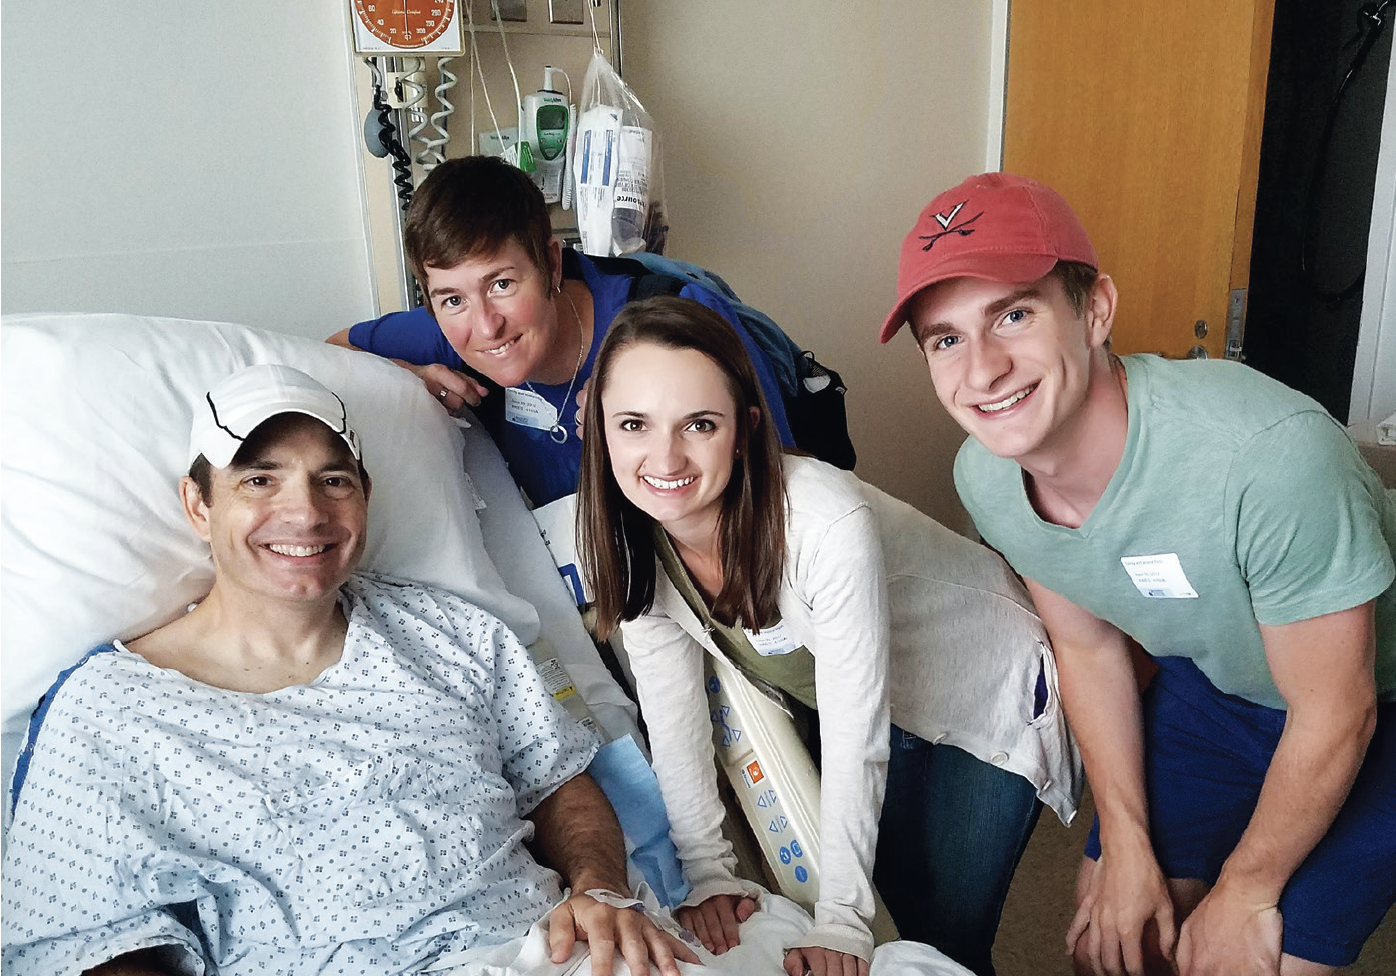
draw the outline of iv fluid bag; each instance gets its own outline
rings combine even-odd
[[[574,170],[576,175],[576,208],[583,252],[604,257],[611,254],[612,232],[611,226],[618,158],[621,116],[620,110],[610,105],[597,105],[582,111],[577,127]]]
[[[661,254],[667,225],[663,206],[662,141],[654,122],[636,96],[599,51],[594,54],[583,84],[576,135],[574,167],[578,224],[584,252],[600,256],[624,255],[646,250]]]
[[[649,204],[650,152],[653,134],[646,128],[624,124],[619,131],[619,161],[615,181],[611,219],[611,252],[619,256],[645,250],[645,233]]]

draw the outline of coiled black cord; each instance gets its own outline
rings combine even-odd
[[[377,114],[379,127],[377,136],[384,153],[392,157],[393,178],[401,210],[405,213],[411,201],[414,190],[412,160],[397,137],[397,133],[378,74],[375,70],[373,80],[373,109]]]

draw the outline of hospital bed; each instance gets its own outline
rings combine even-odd
[[[140,635],[170,620],[206,592],[213,578],[210,559],[181,514],[175,485],[184,470],[191,406],[218,380],[246,364],[281,361],[305,370],[342,396],[362,438],[373,489],[363,569],[421,581],[455,592],[500,617],[526,642],[554,698],[609,742],[610,768],[592,770],[617,806],[632,854],[632,878],[650,881],[660,901],[676,902],[684,891],[652,774],[632,743],[642,743],[635,705],[605,666],[583,625],[572,596],[490,437],[478,424],[449,419],[411,374],[382,359],[292,336],[226,324],[112,315],[7,316],[3,323],[3,462],[0,473],[0,652],[3,656],[3,760],[7,786],[34,705],[60,672],[98,642]],[[732,669],[717,661],[708,685],[718,755],[767,862],[763,882],[810,910],[818,888],[818,776],[787,717]],[[943,957],[928,972],[959,972]]]

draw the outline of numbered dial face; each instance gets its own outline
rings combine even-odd
[[[354,0],[354,13],[366,29],[383,42],[395,48],[412,49],[424,47],[441,36],[450,23],[454,13],[455,0]]]

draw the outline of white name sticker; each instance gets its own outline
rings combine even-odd
[[[558,424],[558,411],[538,393],[521,388],[509,387],[505,389],[505,417],[508,422],[520,426],[547,431]]]
[[[1121,557],[1121,563],[1136,587],[1143,596],[1150,598],[1173,599],[1189,599],[1199,597],[1186,577],[1178,557],[1174,552],[1159,555]]]
[[[756,633],[743,627],[743,632],[755,650],[762,656],[773,656],[787,654],[797,650],[801,645],[789,632],[782,620]]]

